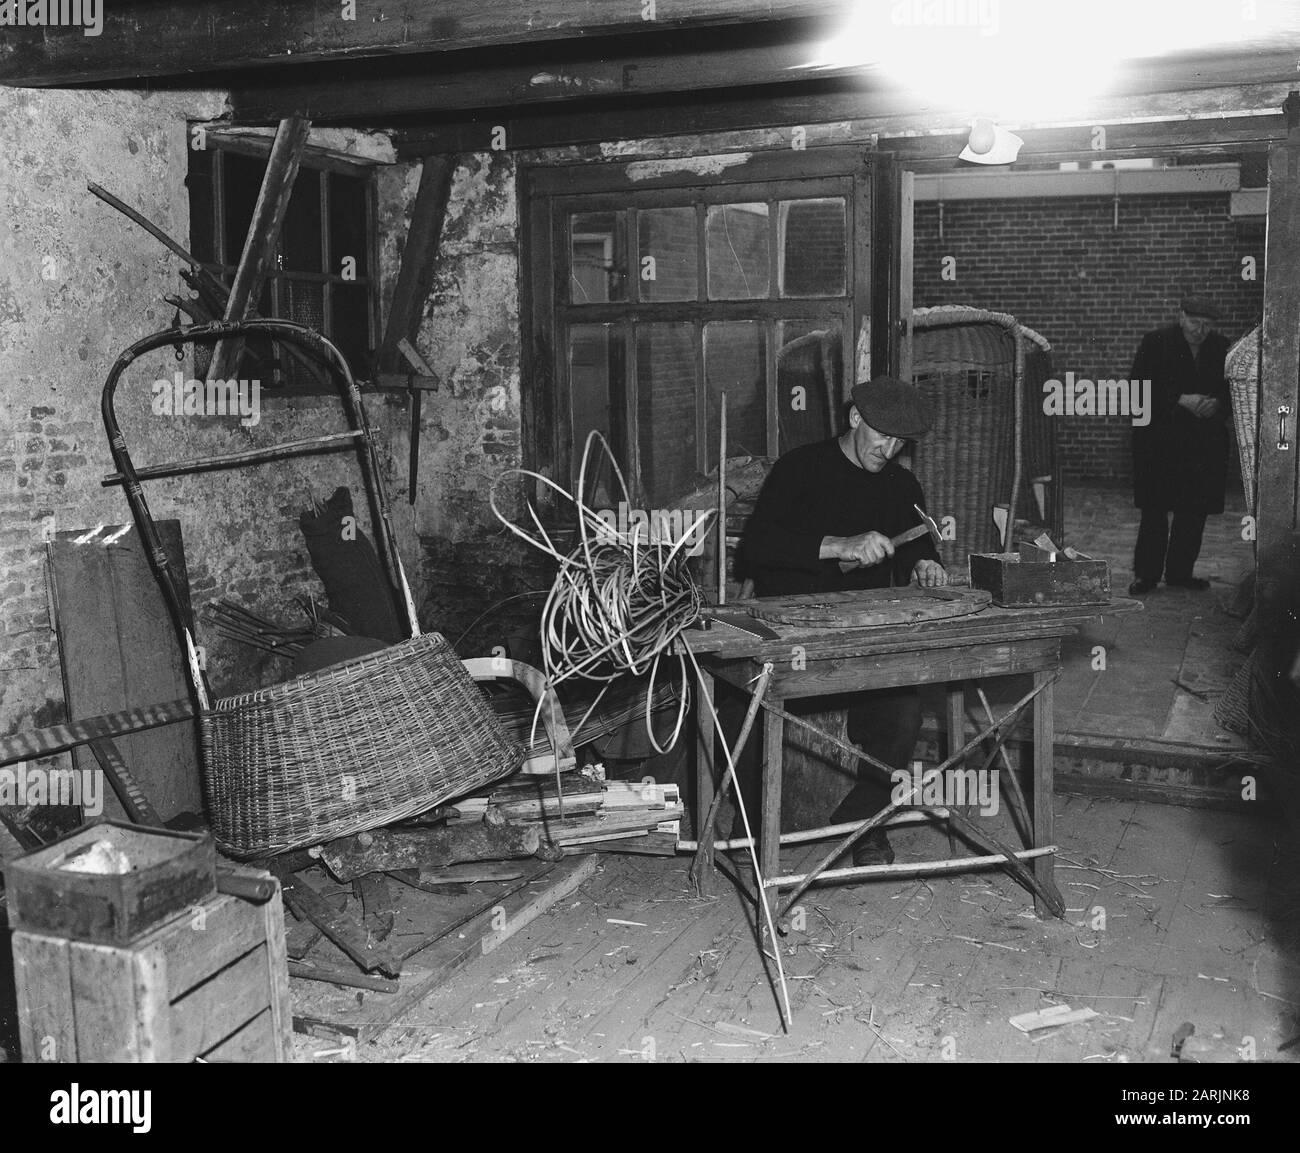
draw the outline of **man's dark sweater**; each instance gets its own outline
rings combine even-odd
[[[914,566],[922,559],[940,560],[929,535],[898,547],[893,560],[841,572],[838,560],[817,558],[825,536],[855,536],[872,530],[891,538],[920,523],[913,504],[925,508],[921,486],[914,475],[892,460],[877,474],[861,468],[844,455],[837,438],[795,449],[779,459],[768,476],[746,530],[741,557],[746,576],[753,576],[757,596],[870,589],[909,584]],[[921,722],[919,690],[908,686],[817,698],[819,709],[844,708],[849,739],[895,769],[907,767],[914,753]],[[870,817],[889,802],[889,779],[863,763],[854,786],[829,817],[832,824]],[[746,806],[752,815],[758,808],[758,743],[749,741],[738,766]],[[737,731],[744,700],[728,702],[731,732]]]
[[[817,559],[824,536],[855,536],[872,530],[891,538],[920,523],[913,504],[925,508],[921,487],[913,474],[892,460],[877,474],[861,468],[845,457],[837,438],[796,448],[778,460],[764,485],[746,531],[741,555],[745,574],[753,577],[758,596],[868,589],[908,584],[917,561],[940,558],[928,535],[898,548],[892,561],[842,572],[838,561]]]

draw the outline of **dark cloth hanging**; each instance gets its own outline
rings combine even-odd
[[[344,517],[354,517],[352,497],[348,487],[340,486],[318,512],[305,511],[299,519],[313,566],[325,586],[330,609],[347,620],[354,634],[392,643],[405,639],[406,633],[400,622],[390,585],[371,542],[353,520],[350,527],[344,524]]]

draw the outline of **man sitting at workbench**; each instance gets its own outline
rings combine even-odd
[[[945,586],[948,577],[929,533],[897,547],[890,540],[918,524],[916,507],[925,508],[921,486],[913,474],[894,460],[906,440],[924,437],[934,422],[931,408],[912,385],[886,377],[853,388],[848,429],[839,437],[797,448],[780,458],[767,478],[745,532],[740,559],[759,596],[864,590],[916,583],[925,587]],[[894,769],[909,768],[921,725],[920,694],[915,686],[820,698],[818,708],[846,708],[848,739]],[[836,824],[865,820],[889,803],[890,781],[881,771],[861,762],[856,783],[829,819]],[[859,840],[852,853],[855,865],[892,863],[894,854],[882,829]],[[747,811],[757,813],[757,758],[745,757],[744,786]]]

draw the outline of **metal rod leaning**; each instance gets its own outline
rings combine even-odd
[[[731,783],[731,774],[723,774],[723,778],[716,792],[704,821],[697,832],[699,843],[689,873],[692,884],[698,889],[698,877],[707,860],[712,858],[714,841],[713,832],[717,813]],[[752,692],[751,700],[732,754],[733,759],[739,758],[747,742],[774,669],[772,662],[766,662],[763,667],[757,686]]]

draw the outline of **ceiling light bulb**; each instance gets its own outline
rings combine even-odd
[[[983,155],[989,152],[993,148],[995,141],[995,129],[992,121],[984,118],[974,120],[967,145],[972,152]]]

